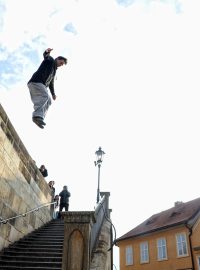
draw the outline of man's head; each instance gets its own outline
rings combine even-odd
[[[67,190],[67,186],[65,186],[64,185],[63,190]]]
[[[66,66],[67,62],[67,59],[66,58],[62,56],[59,56],[55,59],[57,67],[63,66],[65,64]]]

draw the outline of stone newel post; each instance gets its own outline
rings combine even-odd
[[[94,213],[93,211],[89,212],[63,212],[62,217],[64,218],[65,224],[64,246],[63,247],[62,270],[89,270],[91,258],[90,241],[91,229],[92,225],[95,221]]]

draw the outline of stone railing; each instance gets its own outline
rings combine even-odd
[[[94,250],[97,244],[99,234],[103,223],[105,219],[105,215],[107,215],[107,198],[106,196],[103,196],[94,212],[95,222],[92,227],[91,230],[91,245],[90,243],[91,249],[91,253]],[[104,195],[104,193],[102,194]]]

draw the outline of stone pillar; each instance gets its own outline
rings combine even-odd
[[[63,251],[62,266],[62,270],[89,270],[90,266],[91,257],[90,242],[91,228],[93,223],[95,222],[94,214],[93,210],[89,212],[65,212],[61,213],[62,218],[64,218],[65,226]]]

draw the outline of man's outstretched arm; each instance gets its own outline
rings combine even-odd
[[[50,54],[50,52],[54,49],[50,48],[47,48],[43,54],[44,58],[48,57]]]

